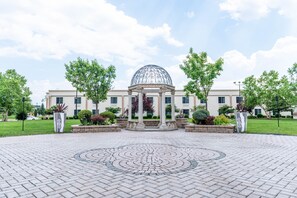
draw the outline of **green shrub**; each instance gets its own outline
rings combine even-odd
[[[107,111],[100,113],[101,116],[105,118],[108,118],[108,122],[109,120],[111,124],[114,124],[115,122],[115,117],[116,117],[114,113]]]
[[[148,114],[147,117],[148,119],[152,119],[153,118],[153,114]]]
[[[169,114],[167,115],[166,116],[167,119],[171,119],[171,115]]]
[[[250,115],[249,117],[248,115],[248,119],[255,119],[257,117],[255,116]]]
[[[230,120],[225,116],[222,114],[223,115],[216,116],[214,120],[214,124],[217,125],[223,125],[230,124]]]
[[[78,113],[78,117],[82,125],[87,125],[91,123],[91,119],[92,113],[90,110],[83,110]]]
[[[119,113],[121,110],[121,108],[119,107],[108,107],[107,106],[106,111],[111,112],[115,114]]]
[[[27,118],[28,117],[26,112],[17,112],[16,115],[16,119],[19,120],[26,120]]]
[[[198,109],[198,110],[194,112],[192,116],[193,118],[193,122],[196,124],[205,124],[205,122],[208,116],[209,116],[209,112],[206,110],[202,109]]]
[[[256,117],[259,118],[264,118],[265,116],[261,114],[257,114]]]

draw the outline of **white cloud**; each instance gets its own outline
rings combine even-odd
[[[67,81],[54,82],[47,80],[34,80],[28,82],[28,86],[30,87],[30,91],[32,92],[31,98],[32,100],[32,104],[36,104],[37,103],[41,104],[42,99],[46,98],[45,97],[46,92],[48,92],[48,90],[72,90],[74,89],[71,84]]]
[[[186,14],[188,18],[193,18],[195,15],[196,14],[192,11],[188,11]]]
[[[293,63],[297,62],[296,56],[297,52],[297,37],[288,37],[290,36],[278,39],[272,48],[268,50],[260,50],[253,53],[248,57],[244,55],[236,50],[229,51],[225,52],[223,56],[225,64],[224,65],[224,71],[218,81],[226,80],[233,81],[242,80],[246,77],[250,75],[254,75],[258,76],[264,71],[274,70],[278,71],[281,75],[285,75],[287,73],[287,69],[293,65]]]
[[[104,0],[68,0],[60,1],[56,0],[48,1],[29,0],[25,2],[20,0],[13,0],[11,1],[0,1],[0,40],[9,42],[9,45],[0,46],[0,56],[23,56],[36,59],[49,58],[55,58],[60,59],[70,54],[80,54],[97,57],[106,61],[117,59],[126,64],[135,64],[145,62],[149,60],[150,56],[158,52],[158,46],[153,45],[152,41],[158,38],[162,38],[170,45],[178,47],[184,45],[172,37],[170,27],[166,24],[159,27],[151,27],[140,24],[137,20],[129,16]]]
[[[232,18],[236,20],[249,20],[258,19],[267,16],[270,12],[274,10],[278,12],[278,14],[291,18],[293,18],[297,17],[297,12],[296,14],[297,6],[297,1],[295,0],[223,0],[220,4],[220,9],[229,13],[231,17]]]
[[[225,52],[222,57],[224,60],[223,71],[219,77],[215,81],[213,88],[221,89],[228,88],[233,89],[237,89],[233,82],[236,81],[243,81],[247,76],[254,75],[258,76],[264,71],[276,70],[282,75],[286,75],[288,68],[292,66],[297,61],[296,57],[297,51],[297,37],[287,37],[279,38],[271,49],[267,50],[260,50],[253,53],[249,56],[247,56],[236,50],[233,50]],[[165,68],[171,76],[173,81],[177,88],[182,88],[187,82],[186,76],[184,74],[180,69],[178,65],[174,66],[166,67]],[[185,59],[186,55],[179,55],[174,58],[180,63]],[[209,61],[213,62],[211,57],[208,57]]]

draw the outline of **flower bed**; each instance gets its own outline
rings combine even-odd
[[[73,133],[88,133],[105,132],[120,132],[121,130],[122,129],[118,126],[120,125],[89,125],[91,126],[85,125],[72,125],[71,128]]]
[[[195,132],[218,133],[234,133],[235,131],[235,126],[229,125],[200,125],[190,124],[185,126],[185,132]]]

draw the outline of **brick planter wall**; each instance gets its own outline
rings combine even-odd
[[[216,125],[196,125],[192,124],[190,125],[186,125],[185,127],[185,131],[188,132],[196,132],[217,133],[234,133],[235,129],[235,126]]]
[[[121,128],[117,125],[94,125],[86,126],[72,125],[71,128],[73,133],[88,133],[105,132],[120,132],[121,130]]]
[[[128,119],[124,119],[118,118],[117,120],[117,124],[118,124],[120,128],[126,128],[128,121]]]

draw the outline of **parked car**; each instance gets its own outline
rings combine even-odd
[[[38,120],[40,118],[29,115],[27,118],[27,120]]]

